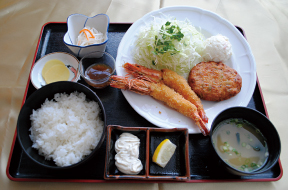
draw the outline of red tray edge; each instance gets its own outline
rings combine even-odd
[[[137,180],[133,181],[129,180],[102,180],[82,179],[42,179],[20,178],[16,178],[10,175],[9,171],[12,155],[14,148],[15,143],[17,136],[17,125],[16,127],[11,147],[6,169],[6,174],[9,179],[13,181],[24,182],[75,182],[84,183],[82,182],[89,183],[107,183],[107,181],[109,181],[109,183],[144,183],[142,182],[149,183],[176,183],[178,182],[176,181],[149,181]],[[280,158],[278,159],[280,170],[281,171],[278,177],[274,178],[258,179],[238,179],[228,180],[230,179],[222,180],[213,180],[215,179],[207,180],[196,180],[182,181],[177,183],[191,183],[223,182],[266,182],[277,181],[281,179],[283,175],[283,170]],[[33,61],[30,70],[29,75],[26,86],[25,92],[23,98],[21,108],[25,102],[29,85],[31,72],[34,65],[39,46],[40,41],[42,37],[43,31],[46,25],[51,24],[63,24],[67,22],[47,22],[42,26],[34,55]],[[265,111],[265,115],[269,118],[261,87],[258,78],[257,74],[256,73],[256,78],[260,93],[263,105]],[[241,29],[243,33],[244,38],[246,39],[246,36],[244,30],[240,27],[235,25],[235,27],[237,27]],[[128,22],[126,23],[115,23],[113,22],[109,24],[133,24]]]

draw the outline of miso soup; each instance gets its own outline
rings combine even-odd
[[[247,172],[251,172],[259,169],[264,165],[267,160],[269,154],[267,144],[265,138],[257,128],[252,124],[245,120],[233,118],[225,120],[219,123],[215,129],[212,138],[213,144],[219,156],[226,162],[231,166],[236,169]]]

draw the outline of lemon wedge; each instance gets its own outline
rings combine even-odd
[[[175,151],[177,146],[170,141],[169,139],[165,139],[158,145],[153,155],[152,160],[154,162],[163,168],[165,167],[173,155]]]

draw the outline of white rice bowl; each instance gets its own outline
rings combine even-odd
[[[48,160],[53,159],[53,160],[57,166],[68,166],[79,162],[86,156],[90,154],[97,145],[101,137],[104,127],[104,123],[99,116],[101,111],[100,107],[96,101],[86,101],[86,95],[83,93],[74,92],[68,95],[64,93],[58,93],[54,95],[54,100],[50,100],[46,99],[40,109],[34,110],[30,116],[32,127],[28,130],[32,131],[30,137],[33,142],[32,147],[38,149],[39,154],[44,156]]]

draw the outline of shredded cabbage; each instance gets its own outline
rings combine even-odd
[[[160,69],[167,68],[176,72],[180,75],[187,79],[190,71],[196,64],[202,61],[201,55],[203,51],[204,47],[204,35],[197,30],[194,26],[192,26],[189,20],[181,21],[175,19],[167,18],[154,18],[153,21],[142,28],[141,29],[136,39],[133,51],[133,57],[136,63],[144,66],[150,68],[160,70]]]

